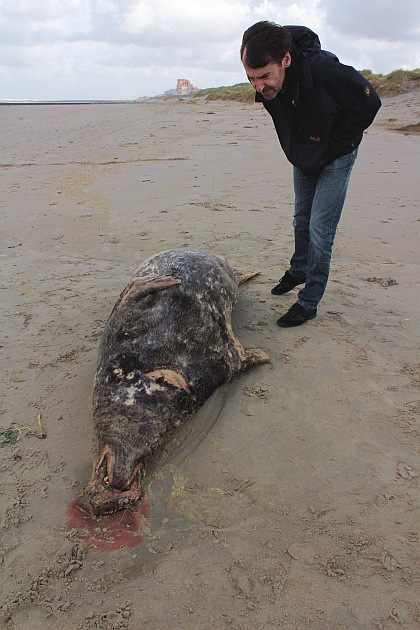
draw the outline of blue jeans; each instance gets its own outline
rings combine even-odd
[[[296,278],[306,278],[306,285],[298,292],[298,303],[308,309],[316,308],[324,293],[328,281],[332,249],[338,224],[344,203],[352,169],[357,156],[357,147],[353,152],[336,160],[321,170],[317,175],[311,176],[306,175],[298,168],[294,166],[295,209],[293,225],[295,234],[295,251],[291,259],[289,273]]]

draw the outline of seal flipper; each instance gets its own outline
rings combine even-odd
[[[247,350],[243,349],[243,352],[241,356],[242,362],[240,370],[244,370],[255,365],[263,364],[270,362],[270,357],[267,353],[262,350],[258,349],[252,350]]]
[[[138,276],[133,278],[129,283],[121,295],[120,302],[128,300],[133,301],[138,300],[154,292],[161,291],[181,283],[181,279],[170,276],[161,276],[149,275],[147,276]]]
[[[184,376],[178,372],[168,369],[158,369],[144,374],[145,377],[152,381],[156,381],[160,380],[174,387],[188,391],[188,384]]]
[[[234,275],[237,286],[245,282],[249,279],[255,276],[260,274],[259,270],[256,272],[236,272]]]
[[[235,336],[232,330],[231,325],[228,325],[227,328],[233,342],[235,348],[239,356],[239,363],[237,373],[255,365],[262,364],[270,362],[270,357],[265,351],[257,349],[253,350],[245,350],[241,343]]]

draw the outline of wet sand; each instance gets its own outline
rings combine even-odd
[[[23,432],[18,442],[0,448],[1,627],[16,629],[147,628],[160,630],[237,629],[387,630],[419,628],[420,541],[419,208],[420,136],[388,129],[419,122],[419,93],[386,99],[377,121],[364,136],[337,236],[329,284],[316,319],[298,329],[282,330],[274,323],[296,300],[296,291],[280,298],[269,292],[284,272],[293,249],[293,206],[292,169],[282,154],[271,121],[260,105],[185,100],[124,105],[0,107],[2,121],[0,275],[2,378],[0,428],[41,426],[46,439]],[[260,270],[260,275],[243,285],[233,327],[244,346],[261,348],[271,354],[271,363],[248,371],[219,390],[175,437],[147,474],[148,497],[139,514],[92,522],[77,501],[91,474],[91,396],[99,337],[116,300],[138,265],[154,252],[174,247],[198,248],[226,256],[234,270]]]

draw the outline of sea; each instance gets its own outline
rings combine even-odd
[[[130,103],[130,104],[138,102],[137,100],[50,100],[36,100],[0,99],[0,105],[47,105],[82,105],[105,104],[125,104]]]

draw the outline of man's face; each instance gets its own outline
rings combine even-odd
[[[248,79],[256,91],[262,94],[265,99],[270,100],[274,99],[283,87],[286,72],[286,68],[290,66],[291,62],[291,56],[289,51],[282,60],[280,64],[276,62],[270,62],[266,65],[260,68],[251,68],[244,62],[242,62]],[[244,57],[246,57],[246,51],[244,51]]]

